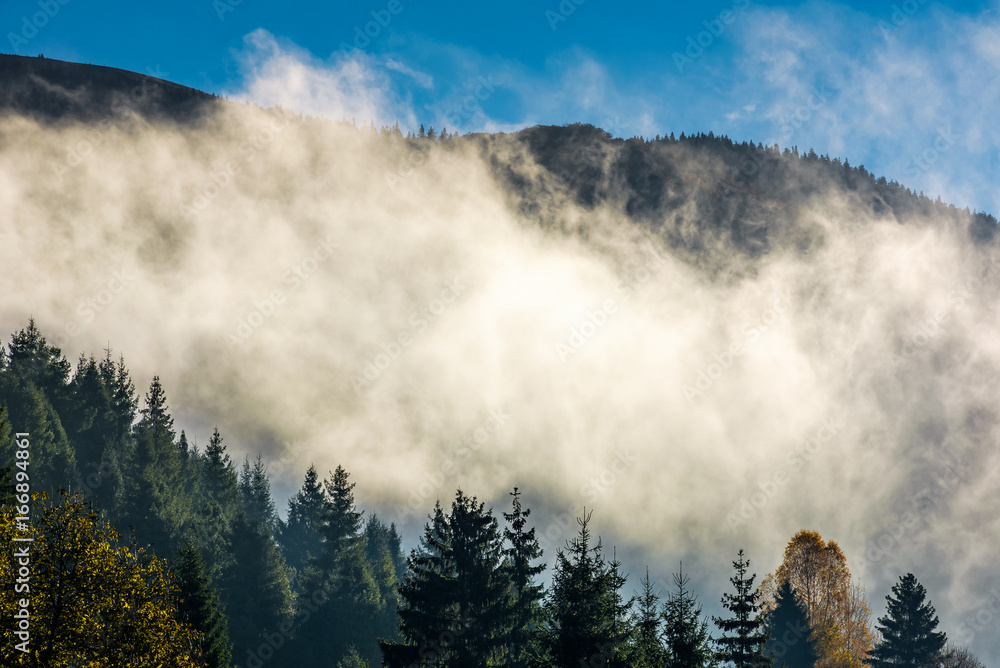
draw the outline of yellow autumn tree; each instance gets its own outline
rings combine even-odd
[[[15,527],[14,508],[5,505],[0,512],[0,543],[6,546],[0,558],[0,612],[5,620],[0,665],[36,668],[195,668],[205,665],[197,655],[196,632],[177,621],[176,592],[165,563],[142,549],[121,545],[117,531],[101,522],[80,496],[61,493],[61,498],[49,501],[45,496],[35,496],[30,524]],[[28,644],[23,646],[24,636],[9,622],[22,610],[23,600],[29,601]],[[26,563],[28,591],[15,592],[15,584],[24,584]],[[23,551],[27,545],[27,555],[15,556],[15,549]]]
[[[863,661],[873,644],[873,636],[870,619],[871,613],[865,590],[853,581],[843,553],[835,541],[825,541],[817,531],[801,530],[793,536],[786,547],[782,564],[774,573],[766,576],[762,582],[762,609],[768,611],[773,607],[777,590],[786,581],[790,583],[797,599],[806,610],[819,658],[816,668],[863,668]]]

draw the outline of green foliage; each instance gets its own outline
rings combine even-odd
[[[544,595],[543,586],[534,580],[545,570],[545,563],[535,564],[543,555],[533,528],[526,529],[530,509],[522,508],[519,489],[515,486],[510,495],[512,499],[512,511],[503,515],[508,525],[504,532],[504,537],[507,543],[504,566],[510,586],[510,634],[507,642],[510,648],[507,665],[516,667],[533,665],[542,660],[544,651],[541,644],[541,625],[543,618],[542,602]]]
[[[627,651],[631,628],[624,616],[633,603],[623,601],[620,592],[626,578],[620,574],[617,561],[608,562],[604,557],[600,540],[592,546],[589,524],[592,512],[577,519],[580,526],[579,535],[567,543],[567,550],[558,550],[552,584],[546,604],[548,614],[546,634],[546,643],[551,662],[561,666],[572,666],[598,664],[619,665]]]
[[[404,643],[382,642],[386,665],[393,666],[409,665],[418,660],[429,664],[463,666],[492,666],[507,665],[509,633],[509,600],[510,582],[502,561],[503,547],[499,526],[490,509],[458,490],[449,515],[445,515],[439,504],[425,529],[420,549],[411,553],[405,578],[400,588],[399,622]]]
[[[201,633],[197,648],[207,664],[207,668],[229,668],[232,664],[232,645],[229,639],[227,620],[210,579],[206,574],[200,551],[192,545],[186,545],[179,552],[174,570],[179,583],[178,606],[179,617],[186,625]]]
[[[939,623],[934,607],[929,601],[925,602],[926,591],[912,573],[906,573],[892,588],[892,593],[886,596],[887,608],[886,616],[879,618],[877,628],[881,638],[869,655],[868,664],[874,668],[903,667],[921,668],[925,666],[935,665],[940,658],[947,641],[945,634],[935,630]]]
[[[135,450],[124,462],[125,500],[118,521],[133,527],[138,543],[152,545],[160,554],[171,555],[176,550],[186,524],[190,520],[192,500],[182,495],[181,459],[173,428],[173,420],[168,411],[166,395],[158,376],[154,376],[145,399],[146,406],[140,412],[140,418],[133,431]]]
[[[707,620],[702,618],[701,609],[696,597],[687,587],[689,580],[683,573],[682,564],[680,571],[672,576],[676,591],[670,594],[663,608],[664,628],[664,638],[666,643],[667,665],[671,668],[708,668],[714,664],[714,656],[710,646],[710,639]]]
[[[361,534],[361,514],[356,507],[348,472],[340,465],[325,482],[319,530],[322,538],[320,554],[307,560],[299,579],[297,607],[299,617],[304,619],[295,639],[281,656],[288,665],[318,665],[331,656],[342,656],[352,648],[364,659],[378,662],[377,629],[391,636],[392,630],[388,620],[395,605],[394,588],[395,583],[392,555],[380,549],[378,544],[381,539],[385,550],[390,550],[389,536],[379,537],[380,523],[373,525],[372,545],[368,546],[368,536]]]
[[[323,542],[322,528],[326,504],[322,487],[315,466],[310,465],[301,488],[288,502],[287,520],[279,524],[279,539],[289,567],[300,571],[310,557],[318,557],[321,553]]]
[[[164,562],[146,551],[120,545],[118,532],[100,521],[96,513],[77,495],[64,494],[51,502],[43,495],[34,497],[33,520],[26,531],[16,527],[11,507],[0,510],[0,540],[5,545],[14,545],[13,536],[34,538],[30,546],[30,640],[27,654],[15,649],[15,643],[24,641],[13,636],[13,624],[3,624],[0,665],[63,668],[82,666],[132,668],[169,665],[173,668],[195,668],[200,662],[197,633],[182,623],[178,610],[176,592]],[[0,552],[0,614],[9,621],[21,607],[14,583],[18,567],[14,548]]]
[[[758,591],[754,587],[755,574],[747,575],[750,562],[745,558],[742,548],[738,553],[738,559],[732,563],[736,573],[730,580],[736,590],[735,594],[727,593],[723,595],[722,606],[732,614],[729,618],[713,618],[714,623],[724,634],[715,640],[718,647],[716,657],[718,661],[731,663],[737,668],[760,668],[770,665],[770,661],[764,656],[763,649],[768,636],[763,629],[763,620],[759,618]]]
[[[765,647],[765,655],[773,657],[773,668],[813,668],[819,656],[804,606],[798,601],[791,586],[790,580],[785,579],[777,593],[774,607],[767,616],[766,631],[769,637]]]
[[[269,480],[262,456],[258,454],[252,465],[248,455],[244,460],[239,479],[239,489],[243,504],[244,512],[248,523],[262,533],[273,537],[277,535],[278,529],[278,518],[274,502],[270,492]]]
[[[634,612],[633,623],[635,631],[632,645],[629,650],[629,664],[637,668],[659,668],[666,665],[667,653],[661,639],[662,627],[662,619],[659,595],[656,592],[647,567],[645,576],[640,581],[642,589],[635,594],[636,608]]]
[[[293,599],[288,579],[286,565],[273,536],[274,522],[268,511],[273,512],[274,505],[265,469],[259,457],[253,467],[246,461],[238,484],[243,505],[234,522],[230,538],[232,560],[223,572],[221,586],[229,621],[230,636],[234,644],[234,656],[241,659],[267,640],[266,634],[276,632],[291,621],[293,610]]]
[[[370,664],[360,655],[356,648],[352,646],[344,656],[337,664],[337,668],[370,668]]]
[[[0,371],[0,403],[5,403],[9,412],[9,419],[16,432],[28,433],[30,437],[30,461],[32,486],[33,490],[53,493],[60,488],[67,489],[78,487],[78,479],[75,454],[56,411],[45,394],[26,375],[19,375],[12,362]],[[9,439],[0,443],[0,462],[14,462],[13,441]]]

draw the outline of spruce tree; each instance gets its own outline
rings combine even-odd
[[[503,546],[497,520],[473,497],[468,497],[459,489],[447,517],[438,503],[425,530],[420,549],[411,552],[406,575],[400,589],[399,620],[403,643],[381,642],[385,664],[389,666],[406,666],[423,661],[430,665],[471,666],[504,665],[508,651],[506,643],[509,636],[509,582],[502,562]]]
[[[552,582],[546,602],[547,614],[546,645],[551,660],[555,665],[568,666],[599,664],[615,664],[626,648],[619,643],[626,628],[622,628],[621,611],[628,605],[621,603],[619,589],[625,582],[613,562],[609,563],[604,558],[600,539],[593,545],[589,525],[592,513],[585,512],[582,518],[576,518],[580,528],[577,537],[567,542],[566,549],[557,552]]]
[[[881,639],[869,654],[868,664],[874,668],[922,668],[935,665],[947,641],[944,633],[935,631],[939,623],[934,607],[929,601],[925,602],[926,591],[912,573],[906,573],[892,588],[892,593],[886,596],[887,614],[879,619],[877,627]]]
[[[292,620],[293,602],[284,561],[266,520],[261,521],[260,512],[254,518],[247,511],[247,505],[257,510],[272,503],[267,475],[262,478],[255,475],[252,468],[240,482],[243,506],[234,523],[231,540],[231,549],[234,560],[227,568],[222,579],[222,591],[229,622],[230,636],[234,644],[234,656],[239,662],[248,661],[253,651],[262,643],[267,641],[267,634],[277,633],[285,640],[279,629]]]
[[[736,573],[730,580],[736,590],[735,594],[725,593],[722,598],[722,606],[733,615],[727,618],[713,618],[714,622],[724,635],[714,640],[718,647],[716,657],[718,661],[730,663],[737,668],[760,668],[771,665],[763,653],[763,648],[767,638],[762,621],[759,617],[758,592],[753,585],[756,574],[747,575],[750,562],[745,558],[742,548],[738,553],[738,559],[732,563]]]
[[[625,599],[621,592],[629,576],[621,572],[621,562],[617,558],[615,549],[611,560],[607,565],[602,580],[601,595],[602,603],[611,622],[610,637],[609,641],[610,649],[608,661],[608,665],[614,667],[627,666],[628,651],[633,641],[635,629],[632,624],[630,612],[634,602],[634,598]]]
[[[399,603],[398,589],[405,566],[405,561],[400,548],[401,541],[395,525],[385,525],[378,516],[372,515],[366,524],[363,537],[365,556],[380,593],[380,606],[377,612],[374,627],[374,638],[399,639],[396,614]]]
[[[455,574],[453,597],[459,619],[475,620],[455,644],[456,665],[499,665],[507,655],[506,641],[509,636],[508,596],[510,588],[507,571],[502,567],[503,545],[498,523],[491,510],[486,510],[484,504],[458,490],[448,519],[450,531],[450,554]]]
[[[673,575],[673,581],[677,591],[669,595],[663,609],[664,625],[664,635],[668,660],[666,665],[672,668],[707,668],[714,664],[714,655],[709,645],[710,639],[707,620],[702,619],[701,610],[696,597],[687,587],[690,578],[683,574],[682,563],[679,572]]]
[[[79,489],[79,480],[75,455],[58,415],[46,395],[31,381],[19,376],[8,363],[0,373],[0,403],[6,404],[10,421],[16,431],[30,434],[31,468],[30,473],[32,490],[53,493],[59,489]],[[5,443],[0,443],[0,462],[14,462],[13,439]]]
[[[68,409],[60,416],[74,450],[79,469],[84,480],[92,473],[101,469],[101,460],[106,444],[113,441],[113,417],[110,392],[102,378],[95,359],[81,356],[72,379],[69,384]]]
[[[765,654],[773,659],[773,668],[813,668],[819,656],[809,624],[806,610],[797,599],[791,587],[790,581],[786,578],[777,593],[774,607],[767,616],[766,628],[769,638],[765,646]]]
[[[540,624],[543,613],[541,603],[544,596],[543,586],[534,580],[545,570],[545,563],[533,563],[542,557],[543,552],[535,535],[535,528],[526,529],[527,520],[531,510],[522,508],[519,489],[515,486],[512,492],[512,511],[503,514],[508,526],[503,532],[507,543],[505,566],[510,584],[510,605],[511,629],[508,641],[510,650],[506,665],[517,667],[530,665],[540,658]]]
[[[399,631],[403,638],[402,642],[384,639],[380,640],[384,665],[393,668],[401,668],[413,665],[447,665],[456,637],[466,632],[472,620],[458,620],[453,603],[452,591],[455,573],[451,557],[451,534],[446,515],[438,501],[421,537],[419,547],[412,550],[407,561],[407,570],[398,591],[401,601],[398,611]]]
[[[6,459],[0,463],[0,507],[13,505],[15,500],[15,459]],[[15,446],[7,415],[6,405],[0,402],[0,453],[13,453]]]
[[[278,518],[274,501],[271,495],[267,471],[260,452],[253,463],[250,463],[249,456],[245,457],[239,480],[239,489],[247,522],[263,534],[272,537],[276,537],[278,533]]]
[[[383,605],[381,589],[366,555],[366,546],[361,530],[363,513],[357,509],[349,474],[341,465],[324,482],[324,495],[320,527],[322,545],[320,553],[306,562],[298,584],[298,611],[311,610],[296,639],[285,654],[286,659],[299,665],[318,665],[332,656],[343,656],[352,645],[364,658],[376,660],[379,653],[375,631]],[[317,597],[323,602],[319,607],[315,604]]]
[[[280,524],[279,538],[288,566],[299,571],[309,558],[319,556],[323,545],[322,531],[325,502],[322,485],[319,480],[316,467],[310,464],[301,488],[288,502],[287,520]]]
[[[662,620],[659,596],[649,575],[649,570],[647,565],[645,576],[640,580],[641,590],[635,593],[636,607],[634,619],[635,634],[632,647],[629,654],[630,664],[636,668],[660,668],[666,665],[667,655],[661,638],[662,628]]]
[[[184,497],[180,453],[176,444],[172,418],[168,411],[166,394],[158,376],[154,376],[145,399],[146,406],[140,411],[141,418],[134,428],[135,452],[127,461],[124,517],[124,521],[134,528],[136,537],[141,545],[151,544],[159,555],[170,556],[176,548],[184,526],[190,519],[191,499]]]
[[[27,327],[12,335],[8,348],[9,370],[23,382],[32,384],[44,395],[58,413],[62,414],[69,405],[69,390],[68,386],[71,365],[58,347],[48,344],[32,317]]]
[[[208,668],[229,668],[232,664],[232,646],[229,639],[227,620],[210,579],[206,574],[200,551],[192,545],[186,544],[179,552],[174,570],[178,580],[179,590],[178,595],[179,599],[178,610],[182,621],[202,634],[198,649],[202,657],[206,660]]]
[[[232,566],[234,559],[231,542],[237,519],[243,511],[237,472],[226,450],[226,445],[219,431],[216,427],[203,455],[198,460],[201,483],[197,505],[198,543],[206,562],[206,566],[212,579],[218,581],[226,570]]]

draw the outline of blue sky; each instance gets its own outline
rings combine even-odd
[[[1000,201],[993,176],[997,173],[1000,130],[995,120],[1000,91],[1000,3],[990,2],[937,3],[925,0],[872,3],[789,3],[742,0],[702,3],[611,3],[598,0],[487,3],[472,8],[466,3],[377,0],[353,3],[306,2],[266,3],[256,0],[202,0],[155,4],[70,0],[5,1],[0,6],[5,51],[147,71],[203,90],[270,104],[281,103],[303,112],[392,123],[413,129],[420,123],[462,131],[513,130],[529,125],[590,122],[620,136],[707,132],[829,153],[958,205],[998,213]]]

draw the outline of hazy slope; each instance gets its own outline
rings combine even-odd
[[[683,556],[711,609],[737,547],[747,547],[759,574],[776,566],[785,542],[798,528],[810,527],[842,543],[854,573],[865,578],[875,609],[897,575],[912,570],[928,588],[947,631],[989,659],[1000,654],[995,634],[975,626],[975,615],[995,587],[1000,419],[995,403],[1000,388],[997,297],[1000,280],[992,218],[937,204],[833,162],[734,146],[714,137],[652,143],[616,140],[591,127],[534,128],[512,135],[472,135],[448,142],[408,141],[341,124],[221,103],[198,124],[149,123],[125,113],[98,131],[65,112],[58,127],[13,114],[0,122],[1,295],[0,332],[21,328],[32,314],[69,355],[111,347],[124,353],[141,386],[159,372],[180,425],[204,438],[217,423],[237,451],[265,451],[280,495],[296,488],[310,461],[324,471],[341,463],[354,473],[362,506],[379,508],[412,532],[437,497],[448,498],[457,486],[499,504],[517,483],[536,512],[549,558],[576,527],[569,514],[594,506],[596,529],[636,566],[646,561],[666,569]]]

